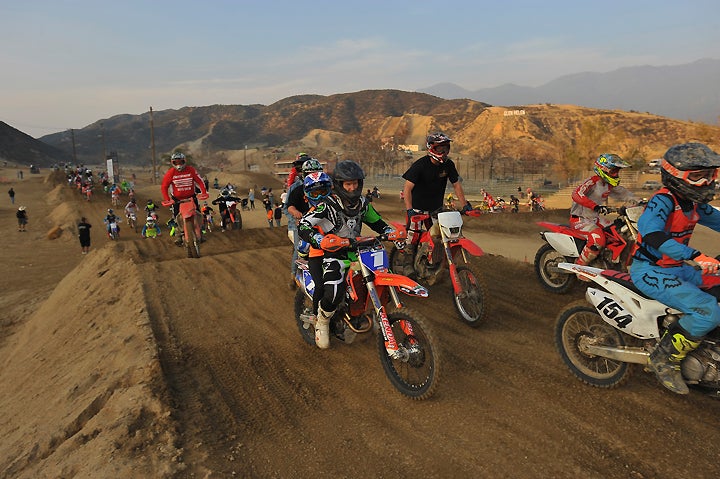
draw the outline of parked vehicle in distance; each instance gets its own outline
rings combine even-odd
[[[652,168],[659,167],[660,167],[662,159],[653,159],[648,162],[648,167]]]
[[[650,190],[654,191],[660,188],[662,185],[659,181],[653,180],[648,180],[643,183],[642,188],[644,190]]]

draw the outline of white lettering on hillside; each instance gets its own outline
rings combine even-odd
[[[525,110],[506,110],[508,111],[504,111],[504,116],[519,116],[524,115],[526,114]]]

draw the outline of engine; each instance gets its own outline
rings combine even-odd
[[[699,384],[706,387],[716,388],[720,389],[720,344],[713,341],[706,341],[697,349],[688,354],[681,364],[681,372],[686,381],[691,384]]]

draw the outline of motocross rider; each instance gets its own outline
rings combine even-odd
[[[449,157],[451,139],[443,133],[437,132],[428,136],[426,140],[427,154],[414,162],[402,176],[406,180],[403,189],[403,198],[407,212],[406,226],[409,226],[411,217],[422,212],[428,212],[435,216],[424,225],[430,231],[435,247],[432,258],[441,258],[439,251],[442,247],[439,226],[431,220],[436,220],[437,212],[443,207],[444,193],[449,179],[461,205],[463,214],[473,209],[466,199],[459,174],[454,163]],[[407,257],[406,264],[411,263],[415,253],[412,249],[412,242],[409,237],[408,246],[404,248]]]
[[[318,309],[315,327],[315,342],[320,349],[329,349],[329,322],[336,309],[345,296],[345,274],[350,264],[347,248],[351,246],[351,241],[360,235],[363,222],[380,234],[395,232],[393,228],[386,223],[362,194],[365,175],[359,164],[349,159],[338,162],[332,175],[333,181],[332,194],[328,196],[314,208],[301,218],[299,225],[299,236],[313,247],[324,251],[323,264],[323,277],[322,281],[324,290]],[[442,205],[442,191],[439,199]]]
[[[323,279],[323,250],[319,248],[315,248],[298,236],[297,255],[301,257],[307,257],[308,268],[315,285],[313,293],[313,314],[317,315],[318,306],[324,291],[322,277]],[[303,189],[305,200],[307,205],[306,212],[315,207],[331,194],[333,184],[332,180],[328,174],[321,171],[307,173],[303,181]]]
[[[720,156],[702,143],[686,143],[669,147],[661,164],[661,179],[664,186],[650,199],[638,222],[638,238],[630,272],[633,282],[640,291],[666,305],[684,313],[680,320],[670,326],[649,358],[649,368],[654,371],[663,386],[678,394],[689,394],[689,389],[682,376],[680,364],[687,354],[697,348],[704,336],[720,324],[720,309],[717,298],[700,290],[704,275],[715,275],[720,267],[720,262],[689,246],[695,225],[700,224],[720,232],[720,212],[708,204],[713,199],[720,160]],[[700,271],[686,262],[692,260],[699,265]]]
[[[625,188],[619,185],[620,181],[619,175],[620,169],[631,166],[616,154],[603,153],[595,160],[593,169],[595,174],[582,182],[572,193],[572,204],[570,210],[570,226],[582,233],[587,238],[587,242],[575,263],[582,265],[588,265],[597,257],[606,244],[606,238],[603,228],[613,223],[600,215],[606,215],[609,211],[606,201],[610,197],[633,205],[637,203],[633,194]]]
[[[114,213],[113,209],[108,209],[107,214],[103,221],[106,225],[106,229],[109,237],[113,237],[111,235],[111,224],[116,223],[114,224],[119,224],[119,219]],[[120,230],[119,226],[117,226],[118,235]]]
[[[289,188],[286,201],[283,205],[283,209],[286,213],[288,220],[288,235],[293,241],[294,245],[291,263],[291,288],[295,287],[296,262],[298,248],[300,241],[299,235],[297,235],[297,225],[299,220],[310,208],[313,203],[309,201],[305,188],[304,181],[311,172],[322,172],[323,168],[320,162],[316,158],[311,158],[306,155],[305,160],[300,168],[301,174]]]
[[[125,215],[128,219],[133,213],[137,219],[137,206],[135,198],[131,198],[129,202],[126,205],[124,209],[125,213]]]
[[[232,221],[228,204],[230,202],[237,202],[241,201],[239,197],[233,196],[228,188],[223,188],[220,192],[219,196],[211,203],[218,206],[221,218],[221,231],[223,232],[227,229],[232,228]]]
[[[180,200],[192,198],[195,205],[195,209],[199,212],[198,198],[203,200],[208,198],[208,194],[204,182],[197,172],[194,167],[186,164],[186,158],[183,153],[177,152],[172,155],[170,160],[172,165],[163,178],[161,186],[161,191],[164,200],[163,205],[167,206],[172,197],[172,216],[176,218],[179,212]],[[197,237],[202,239],[200,222],[195,221],[195,228]],[[196,197],[196,187],[200,189],[200,194]],[[172,187],[172,194],[168,191]]]

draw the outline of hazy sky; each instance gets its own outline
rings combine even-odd
[[[452,1],[334,0],[326,1],[158,0],[0,0],[0,120],[34,137],[91,124],[97,120],[124,113],[139,114],[148,111],[217,104],[269,104],[295,94],[335,94],[370,89],[397,89],[412,91],[447,81],[471,90],[508,83],[536,87],[561,75],[588,71],[607,72],[624,66],[685,64],[701,58],[720,58],[720,0],[487,1],[483,0]]]

